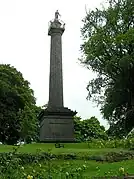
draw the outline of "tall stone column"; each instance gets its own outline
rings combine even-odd
[[[63,83],[62,66],[62,35],[64,31],[64,26],[58,21],[60,20],[54,20],[50,25],[50,27],[48,33],[51,37],[50,62],[50,68],[49,85],[49,104],[47,105],[54,107],[63,107]]]
[[[72,142],[75,140],[74,137],[74,133],[73,116],[77,114],[76,110],[75,112],[71,110],[66,107],[64,107],[63,100],[63,85],[62,64],[62,35],[65,29],[65,25],[62,21],[58,19],[59,14],[57,10],[55,13],[55,20],[51,21],[49,26],[48,35],[51,36],[50,58],[50,65],[49,86],[49,100],[48,105],[46,109],[42,110],[38,117],[38,118],[40,122],[40,141],[43,142],[60,142]]]

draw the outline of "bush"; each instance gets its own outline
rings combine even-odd
[[[88,152],[84,154],[82,153],[77,153],[66,154],[68,153],[54,154],[50,153],[50,151],[46,152],[42,152],[39,148],[37,151],[37,153],[33,154],[21,153],[17,153],[16,149],[11,153],[12,152],[6,153],[0,153],[0,179],[6,179],[8,178],[13,179],[18,178],[22,179],[27,178],[31,176],[33,176],[33,178],[38,178],[43,179],[52,178],[51,173],[55,179],[55,175],[61,176],[66,179],[70,177],[73,178],[82,178],[83,173],[84,169],[81,167],[74,169],[76,168],[71,168],[70,165],[67,169],[67,166],[63,166],[56,171],[53,165],[52,160],[77,160],[75,159],[82,160],[94,160],[98,162],[118,162],[123,160],[134,159],[134,152],[132,151],[124,152],[126,151],[120,152],[110,152],[103,155],[95,155],[89,156]],[[25,168],[25,172],[23,166],[31,166],[31,171],[30,171]],[[45,165],[45,169],[42,167],[41,169],[41,165],[40,162],[43,162]],[[37,166],[37,171],[34,170],[34,166]],[[65,174],[67,174],[66,178]]]
[[[88,147],[91,148],[125,148],[129,149],[134,148],[134,138],[129,138],[127,139],[118,139],[110,140],[112,139],[107,140],[97,139],[93,139],[89,141],[87,141]]]
[[[38,178],[42,179],[55,178],[55,175],[60,175],[58,176],[66,179],[70,177],[71,175],[71,178],[82,178],[83,172],[85,170],[85,166],[82,166],[84,167],[74,169],[69,167],[69,171],[67,167],[68,166],[62,166],[62,168],[59,168],[58,174],[55,170],[51,162],[52,159],[75,159],[76,156],[73,154],[53,155],[55,154],[45,153],[46,152],[42,153],[31,154],[11,153],[0,153],[0,161],[1,159],[0,166],[0,179],[8,179],[6,178],[13,179],[22,179],[27,178],[29,179]],[[32,170],[30,171],[25,168],[25,172],[23,166],[27,166],[29,165]],[[44,162],[45,164],[45,169],[42,167],[41,169],[41,164],[38,162]],[[34,170],[34,166],[37,166],[37,170]]]

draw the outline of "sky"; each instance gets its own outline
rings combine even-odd
[[[89,81],[94,77],[94,73],[88,70],[81,65],[79,63],[78,59],[81,55],[80,50],[80,46],[82,43],[81,33],[80,30],[82,26],[82,19],[86,16],[85,6],[87,10],[89,9],[93,9],[100,6],[103,0],[63,0],[4,0],[0,0],[0,63],[9,64],[15,67],[22,73],[24,78],[30,82],[31,87],[34,91],[35,96],[37,100],[37,105],[42,106],[48,103],[49,77],[50,44],[50,36],[48,36],[48,25],[49,21],[53,19],[55,11],[58,10],[61,15],[61,19],[66,23],[66,29],[62,38],[63,59],[64,101],[64,106],[77,111],[78,113],[77,115],[82,117],[84,119],[90,118],[92,116],[96,116],[99,120],[101,124],[107,128],[108,126],[106,121],[102,117],[99,110],[95,103],[87,100],[86,99],[88,93],[86,87]]]

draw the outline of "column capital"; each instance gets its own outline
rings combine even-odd
[[[58,11],[56,11],[55,14],[55,19],[53,19],[53,20],[49,22],[48,35],[51,35],[53,33],[59,33],[63,34],[63,33],[65,29],[65,23],[57,17],[60,15]]]

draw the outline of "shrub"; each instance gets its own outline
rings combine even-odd
[[[89,141],[87,141],[88,147],[91,148],[125,148],[130,149],[134,148],[134,138],[128,138],[126,139],[118,139],[110,140],[112,139],[107,140],[97,139],[93,139]]]

